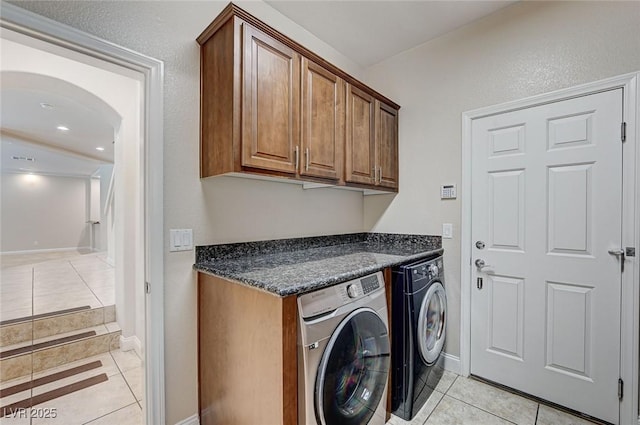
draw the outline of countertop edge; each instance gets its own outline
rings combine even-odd
[[[421,259],[441,254],[445,251],[442,247],[433,250],[425,251],[415,254],[405,256],[400,260],[357,269],[352,272],[344,273],[319,280],[304,282],[292,288],[275,288],[257,280],[239,277],[232,273],[226,273],[205,264],[194,264],[193,269],[198,272],[226,279],[238,284],[262,291],[280,297],[296,296],[343,282],[354,279],[377,272],[389,267],[393,267],[402,264],[417,261]]]

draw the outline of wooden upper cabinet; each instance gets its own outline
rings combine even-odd
[[[197,39],[201,47],[201,93],[200,176],[205,177],[234,173],[246,173],[390,191],[397,191],[397,117],[398,105],[235,5],[230,3]]]
[[[299,143],[300,55],[290,48],[266,35],[247,24],[242,24],[244,60],[243,65],[243,96],[242,119],[243,123],[242,144],[242,166],[292,173],[296,173],[296,149]]]
[[[345,181],[370,185],[375,185],[375,101],[374,97],[349,84],[347,88],[346,133],[346,152]]]
[[[344,114],[345,100],[344,81],[318,64],[303,58],[302,63],[302,100],[301,107],[302,122],[300,175],[318,177],[339,180],[342,176],[344,144]]]
[[[376,107],[376,116],[377,120],[376,133],[376,145],[377,149],[376,153],[377,175],[377,185],[394,189],[398,189],[398,110],[377,100]]]
[[[398,110],[393,107],[379,101],[372,96],[356,88],[349,86],[347,90],[346,137],[346,181],[366,185],[397,190],[398,183]]]

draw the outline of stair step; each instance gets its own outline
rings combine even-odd
[[[69,342],[75,341],[95,336],[97,332],[93,331],[72,335],[66,337],[60,338],[53,340],[30,345],[6,351],[0,352],[0,359],[12,357],[22,354],[29,353],[45,348],[63,344]]]
[[[115,306],[111,305],[103,307],[93,308],[85,306],[15,319],[4,321],[0,326],[0,348],[29,341],[33,338],[37,339],[78,330],[115,321]]]
[[[45,313],[36,315],[28,316],[17,318],[5,320],[0,322],[0,326],[2,326],[19,323],[28,322],[39,319],[44,318],[55,316],[78,311],[86,310],[92,308],[88,305],[82,306],[68,309],[50,312]]]
[[[84,329],[80,332],[76,331],[41,338],[33,341],[24,342],[5,347],[0,354],[0,382],[24,376],[112,350],[119,348],[121,331],[116,322],[104,324]]]
[[[48,375],[6,388],[0,390],[0,399],[47,384],[75,375],[94,369],[102,367],[102,361],[97,360],[92,362]]]
[[[100,374],[48,392],[24,399],[6,406],[2,406],[0,417],[9,416],[29,408],[63,396],[109,380],[106,374]]]

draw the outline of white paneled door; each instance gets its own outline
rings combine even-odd
[[[472,230],[471,373],[616,424],[619,417],[618,383],[620,359],[621,261],[614,253],[621,247],[622,219],[622,89],[617,89],[477,119],[472,123]]]

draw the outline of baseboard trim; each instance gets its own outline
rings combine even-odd
[[[145,357],[143,357],[142,349],[142,345],[140,341],[137,336],[125,337],[121,335],[120,338],[120,347],[121,351],[127,351],[134,350],[141,359]]]
[[[174,425],[199,425],[200,423],[198,414],[194,414],[193,416],[189,417],[178,422]]]
[[[443,353],[442,356],[444,359],[444,369],[451,372],[455,373],[459,375],[461,374],[461,368],[460,359],[458,356],[454,356],[447,353]]]
[[[12,251],[8,251],[0,252],[0,255],[8,255],[31,254],[43,253],[62,252],[67,252],[81,250],[91,250],[90,246],[85,246],[81,247],[58,248],[46,249],[28,250]]]

